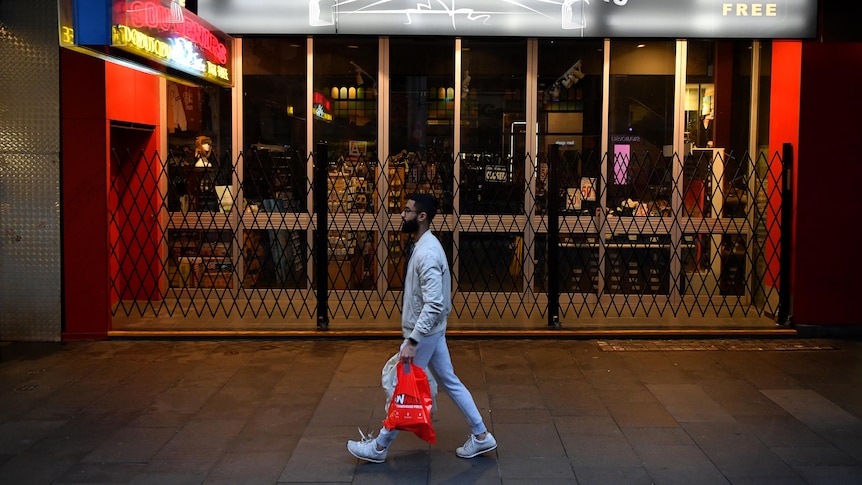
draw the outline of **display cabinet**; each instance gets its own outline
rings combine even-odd
[[[168,242],[170,253],[166,267],[171,288],[212,288],[225,289],[233,287],[232,275],[234,266],[231,258],[232,240],[232,233],[228,231],[212,231],[192,229],[170,229],[168,233]]]

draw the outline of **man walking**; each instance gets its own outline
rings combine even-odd
[[[497,448],[496,440],[487,429],[471,394],[454,372],[445,336],[448,315],[451,310],[451,278],[447,259],[441,244],[430,230],[430,224],[437,211],[437,200],[432,194],[411,194],[402,213],[402,232],[409,234],[414,242],[412,251],[407,264],[402,309],[402,328],[404,339],[400,349],[400,361],[406,363],[412,363],[424,369],[430,368],[437,380],[438,386],[450,396],[464,415],[471,429],[471,435],[462,447],[457,448],[456,455],[462,458],[472,458]],[[380,463],[385,461],[389,447],[398,434],[398,430],[388,430],[382,427],[377,438],[363,435],[360,441],[348,441],[347,446],[349,452],[356,457],[369,462]]]

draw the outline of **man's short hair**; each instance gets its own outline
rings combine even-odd
[[[437,212],[438,205],[436,197],[434,195],[427,193],[413,193],[408,196],[408,199],[414,201],[414,206],[417,212],[425,212],[429,222],[433,219]]]

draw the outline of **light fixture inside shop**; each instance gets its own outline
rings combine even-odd
[[[569,88],[573,85],[579,82],[585,75],[581,70],[582,61],[579,60],[569,68],[557,81],[557,83],[562,83],[563,87]]]
[[[377,82],[375,78],[353,61],[348,61],[355,70],[356,78],[356,87],[365,85],[365,80],[363,76],[367,77],[372,83],[372,94],[376,97]]]
[[[548,103],[552,100],[556,100],[559,98],[561,85],[562,86],[568,89],[585,77],[585,74],[581,71],[582,61],[578,60],[553,83],[551,87],[544,94],[544,103]]]

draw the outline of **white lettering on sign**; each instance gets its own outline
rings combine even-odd
[[[508,172],[506,167],[501,165],[487,165],[485,168],[485,180],[489,182],[504,182],[508,181]]]
[[[777,16],[777,4],[773,3],[722,3],[722,15],[725,16],[748,17],[773,17]]]

